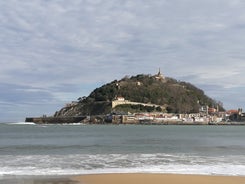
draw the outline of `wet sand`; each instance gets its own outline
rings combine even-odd
[[[0,179],[0,184],[78,184],[81,182],[73,180],[70,176],[18,176],[16,177],[11,177],[3,179]]]
[[[169,174],[96,174],[92,175],[84,175],[73,177],[72,179],[79,181],[79,183],[84,184],[164,184],[162,183],[169,184],[244,184],[245,182],[245,177],[231,176],[217,176],[195,175],[189,175]]]

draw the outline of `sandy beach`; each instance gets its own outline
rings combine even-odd
[[[164,184],[162,183],[171,184],[244,184],[245,182],[245,177],[231,176],[218,176],[196,175],[190,175],[168,174],[94,174],[92,175],[84,175],[73,177],[72,179],[77,181],[82,184]]]
[[[68,176],[47,176],[49,177],[41,176],[43,177],[33,176],[21,178],[14,178],[10,179],[0,180],[0,183],[7,184],[245,184],[245,176],[218,176],[202,175],[168,174],[145,174],[133,173],[131,174],[92,174],[88,175]]]

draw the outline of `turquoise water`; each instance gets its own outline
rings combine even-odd
[[[13,124],[0,124],[0,177],[27,175],[60,175],[98,173],[113,173],[117,172],[122,173],[128,172],[167,173],[214,174],[235,175],[245,175],[245,126],[157,126],[135,125],[55,125]]]

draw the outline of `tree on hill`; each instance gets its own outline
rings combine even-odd
[[[181,81],[176,80],[171,78],[166,78],[163,80],[157,80],[154,76],[141,74],[140,75],[129,77],[127,76],[120,80],[115,80],[100,87],[92,91],[88,97],[79,98],[79,102],[76,106],[63,108],[55,114],[56,116],[65,115],[73,115],[104,114],[109,113],[116,110],[121,111],[123,110],[127,112],[146,111],[157,111],[157,108],[152,109],[148,108],[148,109],[138,106],[122,106],[115,109],[111,109],[111,101],[115,99],[116,97],[121,96],[130,101],[144,103],[148,103],[155,104],[161,106],[165,106],[167,111],[173,113],[193,113],[198,112],[201,105],[210,106],[217,106],[218,104],[220,110],[224,110],[220,103],[217,102],[204,94],[202,90],[189,83]]]

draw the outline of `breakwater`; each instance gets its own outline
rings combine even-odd
[[[82,121],[87,117],[85,116],[66,116],[68,117],[63,116],[61,117],[27,117],[25,120],[25,122],[32,122],[38,124],[57,124],[74,123],[78,123]]]

